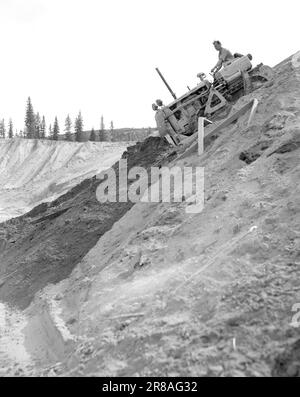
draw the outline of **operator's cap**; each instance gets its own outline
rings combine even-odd
[[[156,102],[157,105],[159,106],[163,106],[163,103],[161,99],[157,99]]]
[[[217,44],[221,45],[221,42],[219,40],[215,40],[214,39],[213,44]]]
[[[205,79],[206,78],[206,74],[202,72],[203,73],[199,73],[198,72],[197,77],[201,79]]]

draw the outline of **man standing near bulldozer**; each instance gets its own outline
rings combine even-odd
[[[159,133],[162,138],[164,137],[168,140],[167,136],[171,137],[171,138],[175,145],[179,144],[180,140],[173,130],[170,123],[168,119],[172,114],[172,113],[168,108],[163,106],[163,104],[159,99],[156,103],[152,104],[152,109],[156,112],[155,117],[156,122]]]
[[[226,66],[230,64],[234,59],[234,57],[230,51],[222,47],[222,45],[220,41],[214,41],[213,44],[215,48],[219,53],[219,59],[217,63],[213,69],[210,71],[214,74],[220,70],[223,66]]]

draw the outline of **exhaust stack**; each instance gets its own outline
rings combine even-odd
[[[175,94],[172,90],[168,83],[166,81],[164,77],[158,68],[156,68],[156,70],[162,80],[171,94],[174,99],[176,100],[177,98]]]

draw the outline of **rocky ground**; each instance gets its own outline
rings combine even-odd
[[[154,139],[134,148],[125,155],[132,164],[147,167],[156,163],[183,166],[205,166],[205,209],[199,214],[187,215],[188,201],[173,204],[153,203],[126,204],[108,208],[95,202],[95,179],[86,181],[49,206],[41,206],[25,216],[0,225],[0,232],[4,237],[0,256],[2,284],[0,291],[0,300],[17,308],[8,318],[17,314],[22,326],[14,330],[30,359],[21,350],[7,358],[4,374],[57,376],[300,376],[300,358],[299,351],[300,329],[293,320],[295,305],[300,303],[300,219],[299,215],[300,83],[298,70],[290,58],[275,68],[274,79],[236,104],[236,109],[254,97],[259,100],[258,110],[251,126],[247,127],[247,114],[206,143],[204,154],[199,158],[196,153],[180,161],[176,160],[170,148]]]

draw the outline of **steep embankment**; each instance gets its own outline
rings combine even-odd
[[[16,139],[12,140],[0,140],[0,222],[20,215],[28,211],[43,201],[51,201],[63,194],[85,179],[94,175],[103,170],[108,168],[118,160],[127,147],[127,143],[81,143]]]
[[[205,152],[200,158],[195,154],[179,162],[169,157],[169,165],[205,167],[205,208],[201,214],[186,215],[187,202],[170,204],[152,203],[98,205],[95,198],[96,180],[87,180],[51,205],[37,208],[30,214],[0,226],[3,251],[0,256],[1,272],[4,282],[0,288],[0,299],[25,307],[32,299],[35,292],[39,291],[31,305],[22,314],[20,321],[24,325],[21,342],[30,358],[24,356],[24,348],[14,352],[21,366],[30,372],[33,362],[41,375],[120,376],[237,376],[300,375],[299,346],[300,329],[292,326],[293,306],[300,301],[300,222],[299,218],[300,90],[299,63],[292,63],[291,58],[276,67],[274,80],[237,103],[236,109],[255,96],[260,102],[252,127],[247,127],[247,114],[205,144]],[[156,138],[128,150],[129,168],[135,165],[148,167],[164,157],[166,147]],[[41,287],[51,282],[57,283],[41,291]],[[20,339],[19,327],[14,334]]]
[[[52,203],[43,203],[22,217],[16,218],[0,225],[0,300],[4,301],[22,308],[27,307],[36,293],[49,283],[56,283],[67,277],[82,258],[95,244],[104,233],[132,207],[133,203],[110,203],[100,204],[96,197],[96,190],[100,182],[96,177],[85,180]],[[158,138],[150,138],[144,142],[128,148],[122,157],[127,159],[129,167],[138,166],[149,167],[165,153],[168,146]],[[118,162],[114,167],[118,176]]]
[[[204,154],[200,159],[196,154],[179,163],[175,161],[170,164],[205,167],[205,208],[201,214],[187,216],[185,210],[188,204],[137,204],[104,235],[74,270],[70,278],[55,286],[50,286],[38,297],[28,313],[36,319],[26,327],[26,347],[33,353],[35,344],[30,335],[36,335],[43,322],[45,307],[49,307],[56,314],[53,318],[64,341],[60,347],[54,348],[58,364],[42,373],[49,374],[113,376],[151,375],[236,376],[299,375],[299,328],[292,327],[293,305],[300,302],[300,226],[299,213],[300,93],[299,74],[290,60],[276,68],[274,81],[239,102],[237,108],[255,96],[260,102],[252,127],[247,128],[247,114],[220,133],[206,145]],[[42,348],[32,355],[43,361]],[[45,340],[39,346],[50,346]]]

